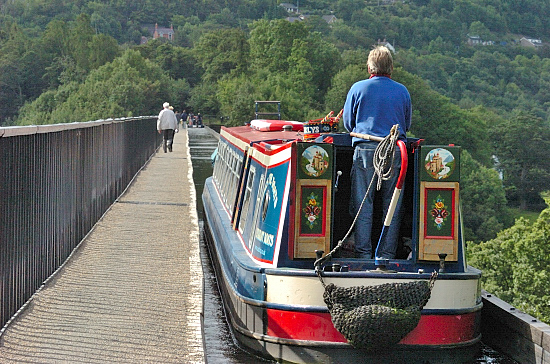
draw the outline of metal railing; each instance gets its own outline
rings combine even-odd
[[[121,194],[135,175],[149,159],[160,144],[162,137],[156,131],[156,117],[134,117],[136,118],[114,119],[79,123],[0,128],[0,329],[16,313],[43,283],[65,260],[109,207]]]

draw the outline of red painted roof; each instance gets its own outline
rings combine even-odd
[[[222,126],[222,130],[224,130],[239,139],[249,144],[256,142],[267,142],[273,140],[291,141],[294,140],[303,140],[303,132],[291,131],[259,131],[254,129],[247,125],[248,126],[230,127],[226,127]]]

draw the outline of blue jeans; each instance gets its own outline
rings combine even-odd
[[[362,207],[357,220],[355,228],[355,250],[361,259],[372,259],[372,253],[371,234],[373,218],[373,204],[375,193],[382,193],[383,213],[383,219],[385,218],[398,179],[401,166],[400,150],[396,147],[392,174],[389,180],[383,181],[380,191],[376,191],[377,178],[376,178]],[[351,186],[352,190],[350,204],[350,211],[354,217],[360,207],[370,182],[374,174],[373,158],[377,143],[358,143],[355,148],[351,173]],[[398,242],[401,218],[400,209],[403,195],[402,191],[396,207],[392,221],[387,231],[386,237],[380,243],[378,250],[378,258],[391,259],[395,258]]]

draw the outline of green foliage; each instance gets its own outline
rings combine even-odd
[[[499,163],[499,167],[503,173],[505,185],[508,187],[509,197],[518,203],[520,209],[539,208],[541,199],[538,195],[550,186],[550,160],[547,154],[550,149],[550,123],[533,115],[521,112],[512,118],[504,120],[495,127],[492,137]]]
[[[237,29],[227,29],[204,34],[198,43],[195,48],[197,58],[205,72],[203,77],[205,81],[214,81],[218,80],[227,74],[233,71],[239,74],[247,71],[250,50],[244,31]]]
[[[243,74],[237,77],[224,79],[219,82],[218,98],[221,106],[220,109],[221,113],[229,118],[227,125],[243,125],[253,119],[254,119],[254,109],[250,106],[254,104],[256,92],[254,83]]]
[[[550,200],[547,199],[547,207],[533,224],[522,218],[518,219],[513,226],[499,233],[495,239],[478,244],[469,243],[468,247],[469,263],[473,266],[483,271],[482,282],[483,288],[524,311],[546,322],[550,322],[550,307],[548,303],[550,299],[550,244]]]
[[[511,218],[511,214],[507,206],[507,202],[504,189],[502,183],[496,170],[490,169],[484,166],[472,158],[468,151],[462,151],[460,164],[461,178],[461,187],[460,194],[462,205],[462,213],[465,229],[465,238],[474,242],[486,241],[495,238],[498,232],[512,224]]]
[[[338,73],[332,78],[332,84],[325,96],[325,108],[328,110],[340,110],[344,104],[348,91],[353,84],[358,81],[364,79],[368,74],[367,72],[366,61],[364,65],[357,65],[353,64],[349,65]]]
[[[485,164],[490,162],[490,146],[487,142],[487,127],[484,121],[474,113],[466,112],[450,102],[449,99],[432,90],[423,80],[397,67],[394,73],[394,78],[409,88],[413,106],[413,120],[411,128],[411,132],[418,137],[424,138],[428,144],[453,144],[460,145],[470,152],[478,160]]]
[[[24,103],[26,96],[26,88],[29,86],[25,79],[27,72],[33,72],[32,64],[28,63],[32,61],[32,43],[25,35],[20,32],[20,28],[16,25],[12,23],[5,26],[3,30],[3,40],[0,44],[0,113],[3,117],[1,121],[15,116],[19,107]]]
[[[174,88],[174,84],[159,66],[145,59],[136,51],[128,50],[122,56],[92,72],[82,84],[70,83],[61,87],[55,92],[47,92],[34,102],[26,105],[21,111],[20,125],[64,123],[85,120],[92,120],[137,115],[156,115],[163,100],[170,100],[170,96],[182,89],[181,84]]]
[[[175,79],[186,79],[189,84],[193,86],[200,82],[203,72],[196,58],[192,49],[175,46],[171,43],[158,40],[148,41],[145,45],[140,46],[136,48],[144,57],[160,65],[162,69],[166,71],[171,78]]]
[[[307,34],[307,30],[304,24],[298,22],[292,23],[283,20],[271,21],[263,19],[249,24],[250,30],[250,54],[253,59],[252,66],[257,70],[267,70],[271,72],[283,71],[288,69],[287,59],[290,54],[290,45],[292,45],[295,38],[303,38]]]
[[[218,87],[216,83],[207,82],[203,82],[195,86],[191,91],[191,95],[189,103],[190,109],[189,111],[193,111],[195,113],[201,112],[203,114],[209,114],[218,115],[220,108],[220,103],[219,99],[217,95]]]
[[[175,111],[183,111],[188,105],[190,98],[191,91],[191,87],[186,79],[172,80],[172,85],[169,90],[169,100],[173,100],[169,103],[174,107]]]
[[[40,37],[30,38],[25,35],[24,29],[12,23],[4,27],[5,39],[0,39],[0,82],[2,86],[0,93],[0,114],[0,123],[9,117],[15,116],[19,108],[24,102],[35,99],[48,88],[52,89],[71,82],[82,82],[90,71],[114,59],[120,52],[119,46],[114,38],[101,34],[95,34],[86,15],[81,15],[75,22],[69,23],[55,20],[50,23]]]

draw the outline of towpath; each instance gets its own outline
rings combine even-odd
[[[199,233],[187,133],[185,129],[176,135],[173,153],[164,153],[161,148],[139,173],[126,191],[105,214],[62,267],[51,277],[6,327],[0,338],[0,363],[205,363],[201,320],[203,309],[203,275],[199,253]]]

